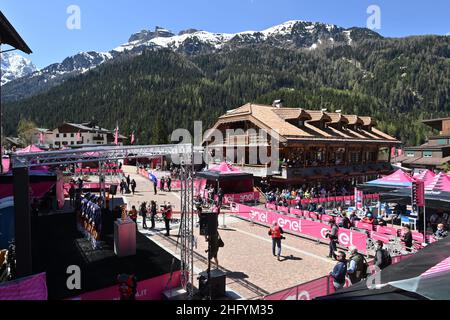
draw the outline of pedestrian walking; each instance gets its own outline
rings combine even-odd
[[[282,245],[281,247],[282,239],[285,238],[281,235],[285,233],[284,232],[283,229],[279,226],[277,222],[274,222],[268,233],[272,238],[272,250],[273,256],[277,256],[279,262],[280,260],[281,262]],[[276,249],[278,246],[278,251],[276,254]]]
[[[136,187],[137,185],[135,180],[133,179],[131,182],[131,186],[132,194],[135,195]]]

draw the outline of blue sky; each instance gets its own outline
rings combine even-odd
[[[336,24],[343,27],[361,26],[365,28],[368,18],[367,9],[369,5],[378,5],[381,10],[381,30],[375,30],[383,35],[392,37],[427,34],[450,34],[450,1],[446,0],[425,1],[387,0],[306,0],[158,0],[42,0],[38,1],[22,0],[1,0],[0,8],[26,41],[34,52],[29,58],[40,68],[62,60],[66,57],[82,51],[108,51],[127,41],[131,34],[143,29],[153,29],[156,25],[164,27],[176,32],[190,27],[215,32],[224,32],[231,33],[250,30],[261,30],[289,20],[297,20],[317,21]],[[77,5],[81,10],[81,30],[70,30],[65,26],[69,15],[66,11],[70,5]]]

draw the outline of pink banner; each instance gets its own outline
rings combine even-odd
[[[162,300],[162,293],[170,288],[166,288],[168,284],[170,277],[170,273],[162,276],[142,281],[138,283],[137,289],[136,300]],[[120,300],[120,295],[118,285],[100,290],[83,294],[77,297],[68,300],[92,300],[96,301],[105,300]],[[178,288],[181,284],[181,271],[176,271],[178,272],[174,272],[172,280],[171,288],[174,289]]]
[[[266,204],[266,207],[267,209],[276,211],[277,207],[275,204],[271,204],[270,203]]]
[[[233,213],[247,220],[268,226],[272,226],[273,222],[277,222],[285,231],[304,236],[308,236],[326,242],[330,241],[326,237],[327,230],[332,229],[327,225],[319,222],[301,219],[297,217],[286,216],[275,212],[264,210],[239,204],[234,204],[230,207]],[[366,252],[366,247],[367,235],[363,233],[341,228],[340,227],[338,238],[339,236],[339,245],[346,247],[355,246],[359,252],[364,253]]]
[[[5,283],[0,285],[0,301],[7,300],[30,300],[43,301],[48,299],[47,287],[46,282],[46,274],[42,273],[37,275],[15,281]]]
[[[246,192],[248,193],[230,194],[225,194],[224,197],[224,204],[237,203],[241,203],[254,201],[259,199],[260,196],[258,192]]]

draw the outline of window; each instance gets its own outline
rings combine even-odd
[[[448,141],[447,139],[439,139],[437,143],[439,144],[437,145],[445,145],[449,142]]]
[[[427,158],[431,158],[432,156],[432,151],[424,151],[423,153],[423,157]]]
[[[74,145],[74,141],[70,141],[72,142],[69,144]]]
[[[413,152],[407,152],[407,157],[414,157],[415,153]]]
[[[63,137],[66,138],[67,138],[67,134],[63,134]]]
[[[56,134],[56,138],[59,138],[60,136],[60,134]]]
[[[71,135],[72,139],[74,137],[74,133],[72,133]]]

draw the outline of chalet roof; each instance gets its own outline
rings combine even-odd
[[[349,123],[347,124],[352,125],[354,125],[359,124],[364,125],[364,123],[362,119],[356,115],[346,115],[344,116],[348,119]]]
[[[439,131],[442,131],[442,123],[445,121],[450,121],[450,117],[446,117],[448,118],[438,118],[434,119],[424,120],[421,122]]]
[[[302,120],[312,120],[311,115],[303,109],[293,108],[278,108],[280,109],[275,109],[273,112],[279,116],[281,118],[285,120],[297,119]]]
[[[327,113],[331,120],[330,124],[332,124],[343,123],[348,124],[349,120],[343,115],[339,113]]]
[[[272,129],[276,130],[283,140],[299,140],[304,139],[308,140],[323,139],[348,140],[377,141],[388,141],[397,144],[401,143],[394,138],[374,128],[376,121],[370,117],[359,117],[356,115],[344,115],[337,113],[330,113],[317,110],[307,110],[300,108],[279,108],[272,106],[249,103],[230,111],[220,117],[214,128],[218,128],[223,123],[227,123],[239,121],[249,121],[260,127],[269,131]],[[349,129],[342,129],[337,127],[317,125],[321,121],[332,124],[341,122],[345,124],[358,124],[370,126],[370,129],[364,128],[357,131]],[[297,119],[305,121],[303,125],[297,125],[288,121]]]
[[[330,116],[326,113],[321,111],[309,110],[308,109],[307,113],[311,116],[311,120],[308,121],[311,122],[316,122],[320,121],[331,122],[331,120]]]
[[[365,116],[359,116],[359,118],[363,121],[363,125],[366,126],[375,126],[377,123],[375,119],[371,117]]]

